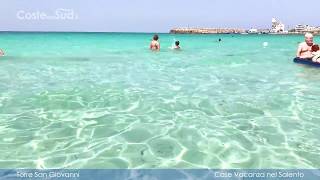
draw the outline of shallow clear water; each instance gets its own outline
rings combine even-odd
[[[7,57],[0,58],[0,168],[9,167],[38,168],[225,168],[320,168],[320,102],[320,69],[292,63],[297,44],[304,37],[298,36],[247,35],[178,35],[160,34],[162,51],[157,53],[147,50],[152,34],[80,33],[0,33],[0,48],[5,50]],[[178,52],[169,49],[174,39],[180,39],[183,50]],[[263,42],[269,42],[269,47],[263,47]],[[217,38],[222,38],[222,42],[218,43]]]

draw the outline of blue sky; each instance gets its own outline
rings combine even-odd
[[[156,1],[148,0],[55,0],[4,0],[0,7],[0,31],[84,31],[133,32],[167,32],[174,27],[216,27],[267,28],[270,26],[271,18],[275,17],[279,19],[291,28],[296,24],[301,23],[320,26],[320,0],[308,0],[309,5],[304,5],[307,1],[295,0],[160,0]],[[65,20],[30,19],[30,14],[39,12],[51,16],[55,15],[60,8],[74,11],[72,12],[78,18]]]

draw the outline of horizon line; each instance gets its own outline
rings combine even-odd
[[[21,32],[22,33],[26,32],[31,33],[145,33],[166,34],[170,34],[170,31],[166,32],[152,32],[136,31],[40,31],[42,30],[38,31],[28,30],[27,31],[21,30],[0,30],[0,33],[17,33]]]

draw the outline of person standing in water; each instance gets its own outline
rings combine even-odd
[[[153,40],[151,41],[150,48],[152,50],[159,51],[160,49],[160,44],[158,40],[159,40],[159,36],[157,34],[153,36]]]
[[[297,51],[297,55],[296,56],[300,58],[306,59],[311,58],[313,57],[312,52],[312,47],[314,44],[313,39],[313,35],[310,33],[306,33],[305,36],[305,42],[300,43]]]

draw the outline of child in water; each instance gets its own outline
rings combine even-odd
[[[152,42],[151,40],[150,49],[153,50],[157,50],[155,51],[160,50],[160,44],[158,40],[159,40],[159,36],[158,35],[154,35],[153,38]]]
[[[320,50],[319,45],[313,45],[312,48],[312,53],[313,57],[312,60],[313,62],[317,62],[320,63]]]
[[[4,56],[4,53],[2,49],[0,49],[0,56]]]

